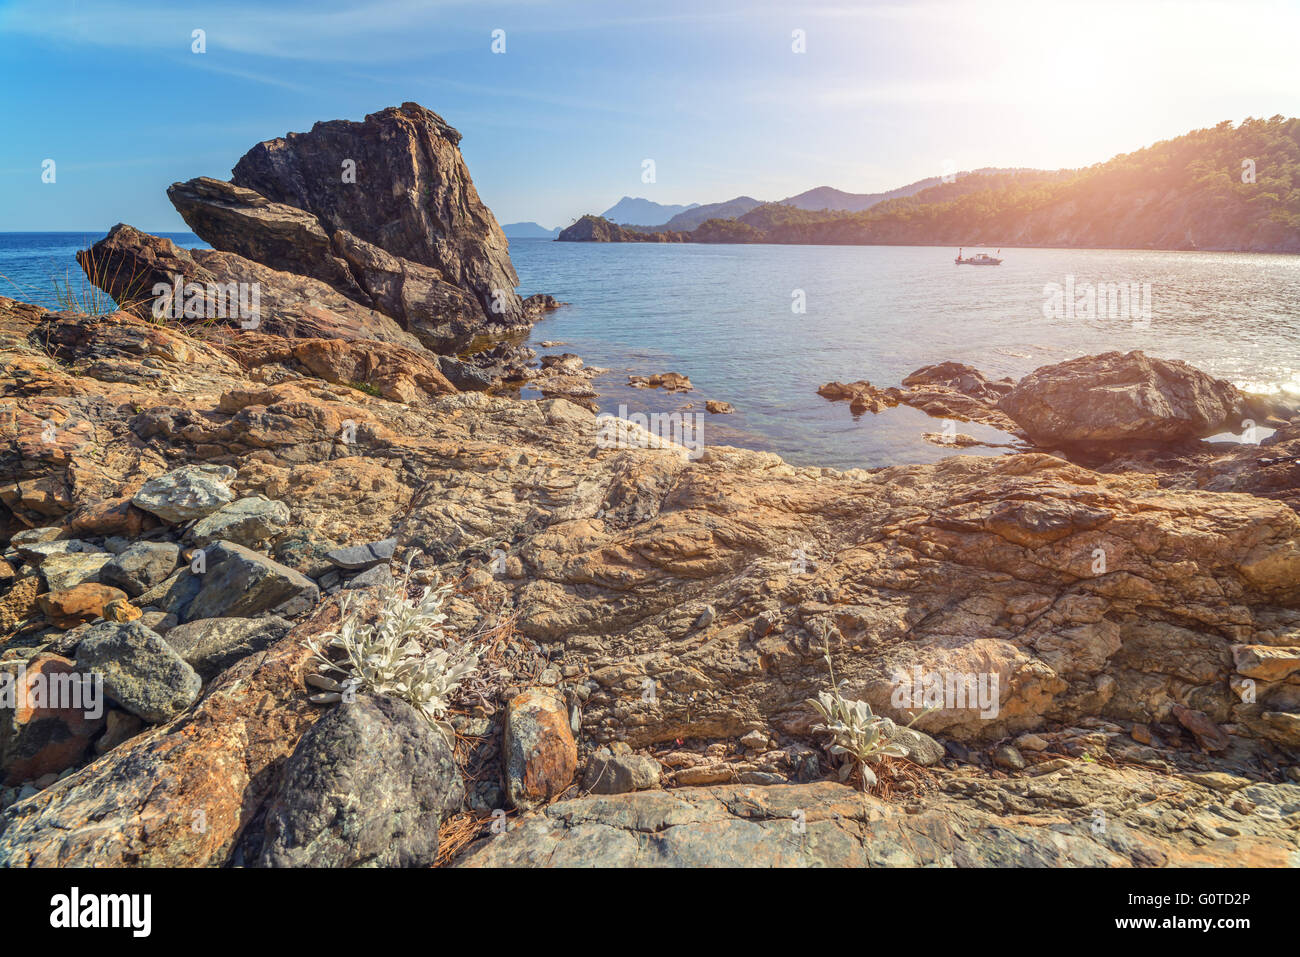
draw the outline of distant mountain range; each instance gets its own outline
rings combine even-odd
[[[823,186],[779,202],[754,205],[738,215],[727,215],[730,204],[753,204],[748,197],[706,207],[678,222],[685,228],[633,229],[588,215],[560,234],[561,241],[857,244],[1182,249],[1300,253],[1300,119],[1275,116],[1266,120],[1249,118],[1236,127],[1230,120],[1079,170],[984,169],[956,175],[950,183],[934,176],[883,194],[851,194]]]
[[[507,238],[546,238],[553,239],[557,238],[562,230],[558,227],[549,230],[534,221],[505,224],[501,227]]]
[[[707,204],[665,205],[643,198],[624,196],[620,201],[600,214],[601,218],[613,224],[640,231],[690,231],[711,219],[736,219],[756,208],[771,202],[747,196],[739,196],[727,201]],[[864,211],[883,201],[908,196],[940,183],[942,177],[930,177],[887,192],[862,194],[845,192],[828,186],[817,187],[779,201],[780,204],[812,211],[824,210],[850,212]],[[524,226],[537,226],[530,223],[504,227],[509,237],[513,228]],[[986,169],[975,171],[981,173],[1011,171]]]
[[[662,226],[668,223],[674,216],[695,208],[700,204],[674,205],[665,205],[642,198],[625,197],[601,214],[602,218],[620,225]]]

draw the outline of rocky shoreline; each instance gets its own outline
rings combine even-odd
[[[191,180],[168,193],[211,250],[190,253],[121,225],[82,258],[124,309],[90,317],[0,299],[4,551],[0,566],[0,676],[102,676],[105,710],[0,705],[0,865],[17,866],[1235,865],[1296,866],[1300,849],[1300,419],[1177,363],[1109,353],[999,384],[953,362],[920,370],[893,391],[858,382],[827,391],[860,407],[912,403],[938,418],[994,422],[1023,433],[1025,452],[879,469],[794,468],[773,454],[709,445],[696,457],[670,442],[600,441],[588,369],[575,354],[548,356],[539,370],[511,339],[555,301],[518,298],[503,236],[474,191],[451,128],[433,113],[409,103],[353,123],[333,122],[253,148],[229,181]],[[444,732],[399,695],[339,696],[315,652],[347,625],[390,621],[393,597],[415,599],[426,586],[448,589],[437,604],[444,649],[475,648],[475,666],[450,695]],[[907,755],[880,760],[868,789],[842,782],[809,702],[828,687],[827,653],[850,696],[868,703]],[[195,316],[157,317],[140,291],[180,275],[201,289]],[[980,709],[927,698],[929,675],[975,675],[993,694]],[[259,283],[258,323],[201,312],[227,283]],[[1200,438],[1248,416],[1277,431],[1258,445],[1201,448]],[[544,393],[539,401],[507,394],[527,380]],[[899,677],[916,676],[915,696],[899,703]],[[343,159],[355,160],[356,182],[338,181]]]

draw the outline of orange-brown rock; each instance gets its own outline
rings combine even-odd
[[[570,727],[569,716],[562,697],[551,688],[532,688],[513,698],[507,706],[503,742],[507,798],[514,807],[533,808],[546,803],[564,792],[573,781],[577,768],[577,749]]]
[[[93,582],[86,582],[71,588],[46,593],[38,599],[41,609],[55,626],[65,629],[100,618],[107,618],[106,608],[116,602],[127,602],[127,594],[118,588]],[[114,618],[110,620],[131,620],[126,618]]]
[[[85,693],[87,687],[71,660],[44,653],[20,666],[12,662],[5,664],[0,679],[15,680],[14,708],[0,708],[0,775],[7,784],[15,784],[50,774],[57,774],[76,764],[85,753],[95,735],[104,724],[104,701],[101,693],[96,697]],[[58,688],[66,689],[70,697],[63,698]]]

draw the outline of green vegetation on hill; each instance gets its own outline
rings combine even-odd
[[[733,220],[708,220],[690,233],[644,233],[637,240],[749,243],[980,245],[1242,250],[1300,253],[1300,119],[1277,117],[1247,120],[1238,126],[1226,121],[1081,170],[971,173],[907,196],[884,201],[863,212],[809,211],[781,204],[764,204]]]

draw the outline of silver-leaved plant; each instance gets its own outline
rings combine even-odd
[[[340,626],[306,641],[320,672],[308,677],[308,683],[322,691],[309,699],[315,704],[333,704],[358,691],[391,696],[408,702],[452,743],[455,733],[443,718],[460,684],[478,669],[481,650],[456,641],[444,628],[447,617],[440,609],[454,586],[426,586],[416,600],[407,598],[409,567],[402,578],[380,587],[378,610],[367,612],[369,604],[357,593],[349,592],[340,600]],[[342,675],[338,682],[330,674]]]
[[[806,699],[808,703],[823,719],[812,730],[829,733],[830,737],[823,747],[840,764],[839,775],[841,781],[847,781],[855,769],[859,770],[863,790],[877,785],[876,775],[869,765],[877,763],[884,757],[907,757],[910,752],[905,746],[888,740],[886,735],[895,725],[888,717],[875,715],[867,701],[844,699],[840,689],[848,680],[835,684],[831,657],[828,649],[824,657],[830,670],[831,689],[820,691],[816,699]]]

